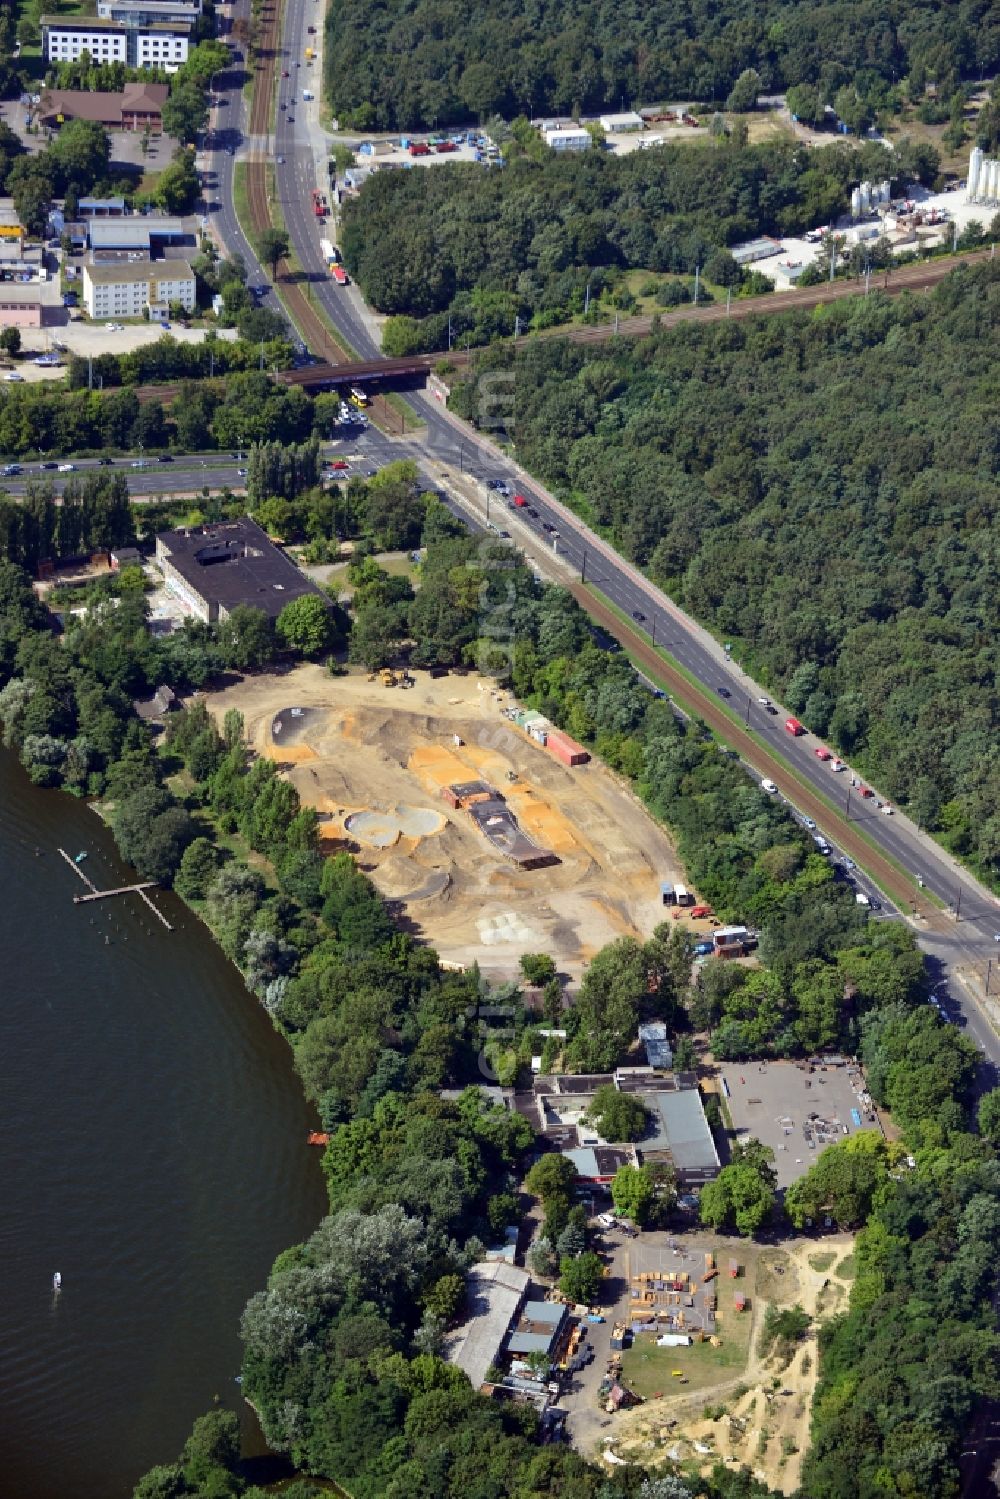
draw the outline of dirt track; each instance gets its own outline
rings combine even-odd
[[[867,870],[903,912],[913,912],[936,923],[937,908],[921,897],[911,881],[871,843],[861,836],[854,821],[848,822],[840,812],[833,810],[807,784],[791,774],[785,762],[771,753],[747,728],[709,698],[697,698],[697,713],[716,734],[734,746],[745,760],[770,779],[806,814],[816,821],[850,857]],[[582,608],[613,636],[622,642],[647,675],[684,702],[697,696],[687,678],[669,663],[639,634],[584,586],[577,584],[570,588]],[[861,816],[878,816],[865,812]]]

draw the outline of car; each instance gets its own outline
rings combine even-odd
[[[702,956],[710,955],[713,951],[713,943],[710,941],[702,941],[695,945],[694,951],[695,955]]]
[[[770,703],[769,697],[765,696],[757,696],[757,703],[762,706],[767,707]]]
[[[815,830],[816,826],[817,826],[814,820],[807,816],[803,816],[802,821],[803,825],[810,831]]]
[[[872,895],[869,899],[870,908],[877,911],[882,909],[882,902],[877,898]]]
[[[286,115],[286,120],[288,124],[294,123],[294,116],[290,114]]]
[[[864,799],[870,799],[874,797],[874,793],[872,789],[863,785],[858,788],[860,796]]]
[[[862,891],[857,891],[855,894],[855,901],[857,905],[865,908],[869,908],[871,904],[870,899],[866,893]]]
[[[732,695],[731,690],[724,686],[718,686],[716,690],[718,694],[725,699],[730,699]]]
[[[338,459],[331,462],[329,465],[333,470],[346,470],[349,466],[348,462],[342,459]]]
[[[238,477],[247,477],[247,468],[238,468],[237,473]]]
[[[286,69],[282,70],[281,77],[285,79],[290,77],[290,72]]]
[[[46,461],[39,464],[39,471],[54,470],[59,466],[53,461]]]
[[[132,470],[143,471],[147,470],[150,464],[145,460],[140,459],[132,462],[131,465]]]
[[[772,704],[768,704],[765,710],[769,716],[778,716],[779,710]]]
[[[760,783],[761,789],[770,795],[777,794],[778,789],[776,783],[769,778],[763,778]]]
[[[284,156],[280,155],[276,158],[277,165],[285,165],[285,160]]]
[[[70,462],[67,462],[58,464],[58,472],[65,473],[75,471],[76,465]]]
[[[19,474],[21,471],[20,465],[15,463],[4,466],[2,472],[4,476],[10,477]]]
[[[231,146],[226,147],[227,154],[231,157],[235,157],[235,147]]]
[[[831,849],[829,844],[823,835],[817,832],[813,834],[813,840],[819,853],[827,857],[831,855]]]
[[[527,514],[531,517],[536,520],[540,519],[538,510],[534,507],[529,505],[527,507]]]
[[[308,34],[316,34],[316,27],[312,25],[308,25],[307,30]]]
[[[825,763],[832,759],[832,752],[827,748],[820,746],[815,749],[814,753],[818,759]]]
[[[511,534],[509,531],[501,529],[498,533],[500,539],[511,539]]]
[[[841,862],[844,869],[848,872],[852,872],[856,867],[855,861],[845,855]]]
[[[631,616],[633,620],[639,623],[645,622],[646,618],[645,614],[639,610],[633,610]]]
[[[366,478],[372,478],[376,476],[378,472],[378,470],[374,468],[366,470]]]
[[[168,453],[158,455],[157,463],[163,464],[172,463],[174,460],[172,455]]]
[[[114,462],[113,458],[106,456],[101,456],[98,460],[98,464],[101,466],[112,466]]]
[[[4,380],[9,383],[23,383],[23,376],[13,370],[4,374]]]
[[[834,757],[830,763],[830,768],[836,773],[843,772],[846,768],[845,763],[838,757]]]
[[[547,522],[543,522],[542,525],[544,531],[548,533],[555,533],[555,527],[551,523]]]
[[[894,815],[894,809],[889,803],[885,803],[881,809],[882,815],[889,816]]]

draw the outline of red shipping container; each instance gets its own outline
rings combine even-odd
[[[589,752],[568,736],[557,730],[547,732],[546,746],[561,762],[568,766],[573,766],[587,763],[591,758]]]

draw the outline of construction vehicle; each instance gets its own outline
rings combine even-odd
[[[389,688],[397,685],[397,677],[394,671],[388,668],[383,668],[379,673],[379,679],[384,687]]]
[[[508,770],[506,773],[506,777],[507,781],[512,783],[517,781],[518,777],[518,773],[512,770]]]
[[[401,672],[399,679],[399,685],[403,688],[413,688],[416,684],[415,679],[407,669]]]

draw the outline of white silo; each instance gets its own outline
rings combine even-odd
[[[861,217],[861,196],[859,187],[852,190],[851,199],[851,212],[852,218],[857,219]]]
[[[891,182],[887,179],[881,182],[879,186],[879,202],[883,204],[889,204],[891,195]]]
[[[988,169],[988,179],[986,185],[986,191],[982,194],[988,203],[995,203],[1000,195],[1000,160],[990,158],[985,164]]]
[[[979,191],[984,155],[980,147],[974,147],[970,154],[967,181],[967,201],[975,201]]]

